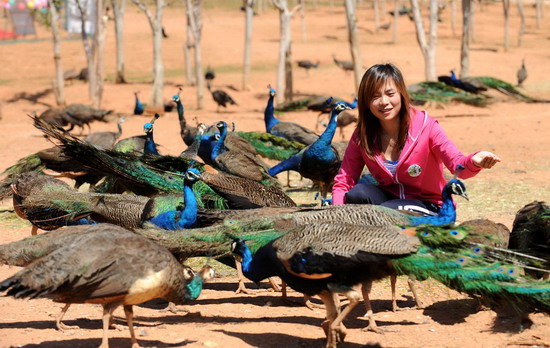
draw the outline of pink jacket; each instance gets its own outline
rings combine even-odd
[[[333,205],[345,204],[345,195],[359,180],[364,165],[366,165],[370,173],[383,189],[402,199],[413,199],[431,202],[441,205],[442,201],[441,193],[446,181],[443,174],[443,163],[453,174],[458,164],[462,164],[465,168],[458,177],[465,179],[476,175],[481,169],[473,164],[471,158],[475,153],[465,156],[461,153],[453,142],[449,140],[437,120],[428,116],[426,112],[411,108],[411,122],[407,140],[399,157],[395,175],[391,174],[384,165],[384,159],[381,154],[374,155],[374,159],[369,158],[366,153],[359,145],[358,130],[356,129],[352,136],[347,148],[339,171],[335,178],[332,193]]]

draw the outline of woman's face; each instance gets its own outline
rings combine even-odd
[[[401,96],[397,89],[394,81],[390,78],[375,92],[371,101],[370,100],[369,108],[373,115],[378,118],[382,122],[397,119],[401,108]]]

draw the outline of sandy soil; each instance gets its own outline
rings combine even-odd
[[[549,200],[550,144],[550,112],[546,104],[526,104],[499,96],[497,101],[484,109],[459,104],[426,106],[430,114],[438,119],[447,133],[465,153],[483,149],[497,153],[504,160],[498,166],[467,181],[471,202],[459,201],[459,220],[486,217],[511,227],[515,211],[533,200]],[[235,273],[222,270],[213,283],[207,285],[199,300],[184,313],[161,312],[162,302],[147,303],[135,309],[140,344],[147,347],[322,347],[325,341],[320,325],[325,311],[282,304],[277,293],[268,292],[265,284],[256,295],[235,295]],[[195,88],[187,85],[184,76],[182,46],[185,37],[183,8],[177,7],[166,12],[164,22],[169,38],[162,41],[166,75],[165,99],[177,92],[177,85],[184,85],[183,99],[188,120],[196,118],[201,122],[234,121],[238,130],[263,130],[263,111],[267,97],[267,84],[275,85],[279,30],[277,13],[271,10],[255,17],[252,56],[253,67],[249,91],[240,90],[244,16],[237,9],[207,10],[204,16],[203,63],[216,69],[215,87],[228,91],[239,104],[217,114],[214,102],[206,93],[204,110],[196,110]],[[428,306],[425,310],[391,312],[388,281],[376,283],[372,299],[379,325],[393,331],[382,335],[359,330],[367,324],[362,305],[356,308],[345,324],[350,329],[343,347],[360,347],[377,344],[389,347],[496,347],[550,344],[550,317],[532,313],[533,327],[520,333],[510,317],[495,322],[496,313],[489,311],[476,312],[474,300],[429,282],[420,283],[420,294]],[[38,25],[38,37],[0,43],[0,100],[1,104],[0,170],[4,170],[20,158],[50,145],[33,126],[26,114],[36,111],[41,112],[55,103],[50,88],[53,74],[52,45],[47,30]],[[535,25],[535,11],[531,3],[525,5],[527,25],[522,47],[517,46],[518,18],[513,4],[510,26],[510,48],[506,53],[502,47],[503,28],[500,2],[478,6],[476,17],[476,41],[472,44],[470,72],[473,77],[488,74],[513,83],[522,58],[526,58],[529,75],[522,90],[531,96],[550,99],[550,81],[547,76],[550,47],[549,24],[545,21],[539,30]],[[66,324],[79,325],[81,329],[63,333],[54,329],[53,321],[62,306],[47,300],[19,301],[0,297],[0,346],[87,347],[98,346],[101,337],[100,306],[74,305],[66,315]],[[307,74],[301,70],[294,70],[296,92],[330,95],[352,100],[353,78],[337,68],[332,61],[332,53],[341,59],[349,59],[343,7],[306,8],[307,41],[301,41],[299,16],[293,22],[293,59],[320,60],[320,67]],[[130,117],[124,125],[123,137],[141,134],[145,117],[129,116],[133,109],[133,92],[139,90],[146,102],[150,93],[151,50],[149,27],[144,16],[133,5],[129,5],[126,21],[126,68],[129,85],[112,84],[115,63],[113,29],[109,28],[106,53],[107,82],[102,106]],[[363,2],[358,14],[363,62],[366,67],[379,62],[392,62],[400,66],[409,84],[423,80],[423,60],[416,41],[413,23],[404,17],[400,20],[398,42],[393,45],[391,30],[374,33],[373,11]],[[447,74],[450,69],[459,67],[461,37],[452,35],[448,8],[440,25],[437,59],[438,74]],[[178,154],[184,147],[178,130],[176,113],[167,113],[155,125],[155,133],[163,154]],[[1,241],[8,242],[29,236],[30,226],[13,215],[11,201],[3,201],[0,225]],[[81,40],[67,36],[62,45],[64,69],[85,67]],[[68,103],[88,103],[87,85],[77,81],[65,87]],[[286,113],[280,117],[314,128],[316,117],[312,112]],[[113,347],[130,347],[128,331],[111,330],[110,341]],[[290,193],[301,203],[313,202],[314,192],[308,191],[309,183],[294,181],[303,188]],[[405,280],[399,279],[399,305],[413,305]],[[92,131],[115,130],[114,120],[106,124],[92,124]],[[17,268],[0,267],[0,279],[17,272]],[[291,291],[291,297],[300,301],[301,295]],[[116,310],[117,317],[122,324],[123,312]],[[25,97],[38,95],[34,102]],[[348,127],[346,137],[353,131]]]

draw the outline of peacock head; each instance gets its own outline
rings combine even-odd
[[[276,91],[273,87],[272,89],[269,85],[269,94],[272,98],[273,97],[276,95]]]
[[[348,103],[342,102],[338,102],[334,105],[333,110],[336,114],[338,114],[345,110],[351,110],[351,108],[346,104]]]
[[[191,280],[194,278],[195,274],[194,270],[191,267],[183,265],[183,275],[186,280]]]
[[[458,195],[463,197],[467,200],[469,200],[469,198],[466,192],[466,188],[463,182],[457,179],[452,179],[445,185],[445,189],[448,193]]]
[[[242,260],[245,254],[247,246],[246,247],[245,241],[239,238],[240,239],[234,239],[232,243],[231,244],[231,251],[234,255],[235,259],[239,262],[242,262]]]
[[[223,132],[227,127],[227,126],[226,122],[222,121],[220,121],[216,123],[216,128],[221,132],[219,133],[223,133]]]
[[[201,179],[201,174],[199,170],[195,168],[189,168],[186,172],[185,176],[185,180],[189,180],[188,181],[193,183]]]
[[[172,101],[176,103],[178,103],[180,100],[180,95],[178,94],[176,94],[172,96]]]
[[[197,128],[197,133],[198,133],[202,136],[206,131],[208,129],[208,125],[204,124],[205,123],[200,123]]]
[[[147,134],[151,133],[152,131],[153,133],[153,123],[152,123],[149,122],[144,125],[144,132]]]

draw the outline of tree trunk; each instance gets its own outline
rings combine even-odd
[[[191,20],[192,13],[191,15],[192,8],[186,3],[189,1],[185,0],[184,1],[186,9],[186,42],[183,46],[185,63],[186,77],[187,81],[190,86],[196,86],[196,80],[194,72],[193,74],[192,62],[192,58],[191,51],[195,46],[193,39],[193,32],[191,24],[192,18]]]
[[[104,0],[96,0],[95,32],[93,38],[93,59],[95,67],[95,73],[96,75],[95,79],[96,83],[92,95],[92,106],[95,108],[100,108],[102,100],[104,76],[104,56],[106,27],[105,8],[105,4]]]
[[[347,19],[348,31],[348,41],[349,41],[352,60],[354,67],[355,89],[357,93],[359,86],[362,76],[362,66],[363,66],[360,52],[358,35],[357,34],[357,20],[356,15],[355,0],[345,0],[346,15]]]
[[[377,32],[378,32],[380,25],[380,21],[379,4],[379,0],[373,0],[373,4],[374,20],[374,27],[375,25],[374,31]]]
[[[456,36],[456,0],[451,0],[451,23],[452,35],[455,36]]]
[[[460,77],[463,78],[469,76],[469,36],[470,32],[471,12],[471,6],[472,0],[462,0],[463,29],[461,47],[461,60]]]
[[[127,83],[125,76],[125,70],[124,47],[124,15],[126,0],[111,0],[111,5],[113,9],[114,17],[115,34],[116,42],[116,71],[115,84],[123,84]]]
[[[542,16],[543,12],[542,11],[544,4],[543,5],[543,0],[536,0],[536,25],[537,29],[539,29],[541,28]]]
[[[520,24],[518,36],[518,46],[521,46],[525,29],[525,15],[523,5],[523,0],[517,0],[518,11],[520,16]]]
[[[152,15],[147,6],[143,4],[140,0],[132,0],[145,14],[149,22],[152,31],[153,51],[153,83],[152,92],[149,104],[155,107],[163,107],[163,99],[162,95],[164,82],[164,68],[162,58],[162,19],[163,9],[166,5],[163,0],[155,0],[156,10],[155,16]]]
[[[298,0],[299,5],[301,6],[300,9],[301,30],[302,42],[307,42],[307,35],[305,19],[305,0]]]
[[[251,68],[251,57],[250,57],[252,34],[253,30],[253,18],[254,6],[255,0],[245,0],[245,34],[244,51],[243,74],[243,78],[242,89],[247,91],[250,90],[249,84],[249,80]]]
[[[503,4],[504,24],[504,40],[503,47],[504,45],[504,50],[507,51],[509,46],[509,12],[510,0],[503,0]]]
[[[285,97],[285,101],[291,101],[293,98],[293,85],[292,62],[292,54],[291,47],[292,43],[293,42],[289,41],[288,46],[288,48],[285,53],[285,92],[284,90]]]
[[[296,11],[300,9],[300,5],[295,6],[292,11],[288,11],[288,4],[287,0],[272,0],[273,5],[279,10],[280,16],[280,41],[279,56],[277,74],[277,90],[284,90],[286,93],[278,93],[276,97],[277,99],[277,103],[283,103],[286,98],[292,98],[292,82],[285,79],[286,76],[292,78],[292,72],[287,70],[292,70],[292,64],[288,65],[287,62],[292,62],[291,53],[291,39],[290,22],[293,15]]]
[[[470,26],[470,36],[469,40],[474,43],[476,42],[476,38],[475,21],[476,5],[477,1],[475,0],[474,1],[470,1],[470,18],[469,22]]]
[[[394,0],[394,6],[393,25],[393,30],[392,41],[395,45],[397,43],[398,33],[398,31],[399,9],[401,4],[401,0]]]
[[[56,102],[58,106],[64,106],[66,105],[64,89],[64,74],[62,65],[61,54],[61,40],[59,30],[59,16],[54,2],[50,0],[49,5],[49,10],[52,33],[53,47],[54,57],[55,73],[55,77],[53,81],[55,97],[56,97]]]
[[[204,106],[204,77],[202,72],[201,51],[202,14],[201,7],[202,7],[201,0],[186,0],[186,6],[188,13],[188,29],[191,32],[194,44],[194,52],[195,66],[194,77],[196,82],[197,102],[197,108],[201,110]]]
[[[435,62],[436,57],[435,53],[437,34],[437,4],[436,0],[430,0],[430,42],[427,43],[424,30],[423,21],[420,12],[420,8],[417,0],[411,0],[411,6],[412,8],[418,42],[424,58],[425,66],[425,77],[427,81],[437,81]]]
[[[97,79],[96,68],[93,57],[94,57],[92,48],[89,43],[85,25],[88,17],[87,8],[88,7],[84,8],[80,0],[75,1],[81,15],[81,35],[86,58],[87,62],[88,74],[88,87],[89,99],[93,101],[93,96],[95,92],[96,88]],[[86,7],[88,2],[85,2]]]
[[[194,0],[193,9],[193,30],[195,46],[195,72],[197,84],[197,109],[203,109],[204,105],[204,76],[202,71],[201,46],[202,20],[202,15],[201,10],[202,4],[202,0]]]

